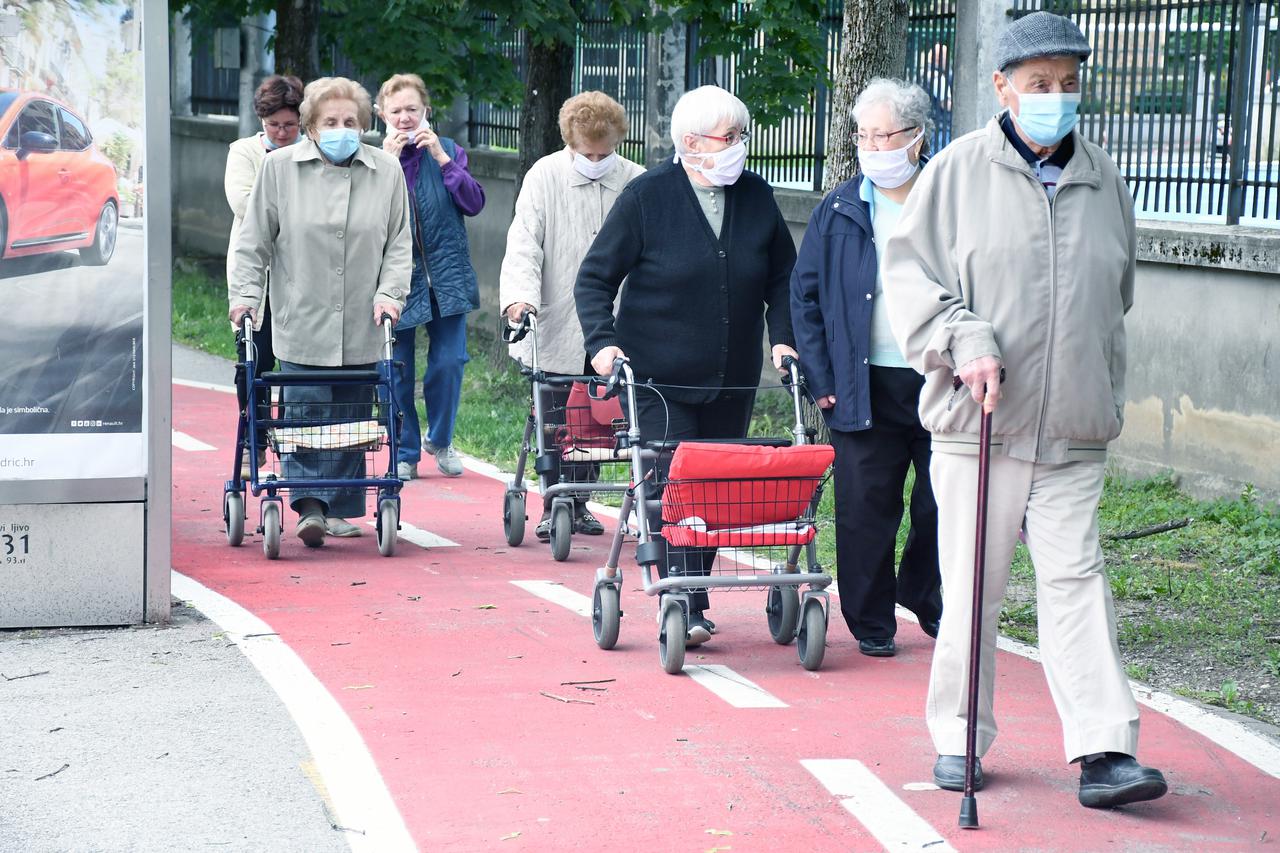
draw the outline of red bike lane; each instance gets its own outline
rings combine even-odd
[[[502,482],[470,470],[457,480],[430,475],[402,491],[403,521],[458,544],[426,549],[402,539],[394,558],[380,558],[372,534],[309,551],[292,536],[294,516],[287,512],[280,560],[266,561],[256,534],[257,499],[249,499],[249,534],[240,549],[227,546],[219,508],[234,438],[234,398],[216,391],[175,386],[173,427],[216,450],[174,450],[173,568],[238,603],[270,625],[332,694],[360,732],[414,840],[423,850],[560,849],[669,850],[1083,850],[1239,850],[1280,836],[1280,780],[1169,717],[1143,707],[1142,760],[1166,771],[1171,793],[1160,801],[1113,811],[1086,811],[1075,802],[1076,773],[1062,761],[1060,729],[1038,664],[1001,652],[996,696],[1002,736],[984,762],[989,786],[978,795],[981,830],[958,829],[959,795],[927,785],[934,755],[921,717],[932,642],[912,623],[901,623],[897,658],[863,658],[838,618],[832,620],[825,665],[815,674],[802,669],[793,648],[773,644],[765,624],[762,592],[712,596],[720,632],[709,645],[690,650],[686,664],[708,668],[701,679],[662,673],[657,654],[656,601],[642,594],[638,569],[624,559],[622,639],[607,653],[594,644],[588,619],[513,582],[548,581],[539,588],[588,595],[608,538],[576,537],[568,562],[556,563],[531,533],[518,549],[505,545],[501,523]],[[774,707],[735,707],[704,681],[750,679],[746,694]]]

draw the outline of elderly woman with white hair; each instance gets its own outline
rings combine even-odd
[[[924,165],[931,122],[931,98],[921,87],[885,78],[871,80],[854,104],[860,174],[836,187],[812,213],[791,281],[792,324],[807,378],[830,427],[835,453],[835,493],[837,577],[842,615],[864,655],[882,657],[895,655],[895,601],[915,613],[924,632],[936,638],[942,609],[937,546],[937,509],[930,483],[930,436],[920,423],[917,409],[923,378],[906,362],[890,330],[883,293],[894,284],[881,276],[881,252]],[[895,545],[902,514],[904,481],[909,467],[916,472],[910,503],[910,530],[895,579]]]
[[[359,140],[371,121],[372,105],[367,91],[355,81],[337,77],[317,79],[306,86],[299,113],[305,137],[294,145],[267,153],[247,206],[231,266],[229,320],[238,326],[245,314],[254,315],[261,300],[263,274],[269,262],[272,270],[270,301],[274,325],[274,346],[283,372],[369,368],[378,360],[383,340],[378,324],[383,313],[397,320],[409,294],[412,258],[407,192],[397,158]],[[362,489],[294,489],[289,502],[299,516],[296,534],[309,548],[324,544],[327,517],[345,519],[365,515],[365,497]],[[285,416],[329,417],[332,403],[349,413],[353,404],[372,402],[367,386],[284,386]],[[300,452],[286,455],[281,463],[285,478],[363,478],[365,457],[362,452],[327,454]]]
[[[581,265],[575,287],[577,310],[592,366],[600,375],[609,373],[615,357],[628,357],[637,377],[653,381],[660,393],[638,393],[636,419],[645,438],[674,440],[742,437],[747,432],[762,364],[762,341],[767,324],[774,365],[780,368],[784,355],[795,355],[789,312],[788,284],[795,257],[794,244],[767,182],[744,167],[750,117],[746,106],[730,92],[715,86],[703,86],[682,95],[671,115],[671,133],[676,153],[674,161],[637,177],[623,190]],[[691,597],[689,643],[706,642],[715,626],[703,616],[708,603],[704,592]],[[708,565],[685,565],[686,573],[706,572]]]

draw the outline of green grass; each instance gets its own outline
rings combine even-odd
[[[1280,722],[1280,513],[1247,489],[1237,498],[1201,502],[1181,493],[1170,475],[1137,481],[1108,476],[1100,509],[1102,535],[1133,530],[1188,516],[1195,520],[1185,528],[1134,540],[1104,540],[1103,547],[1116,608],[1122,654],[1129,676],[1168,690],[1272,722]],[[474,328],[456,432],[460,450],[513,471],[529,406],[528,385],[493,334]],[[225,288],[218,263],[181,261],[175,265],[173,296],[175,340],[224,357],[233,357],[233,337],[226,320]],[[999,627],[1004,634],[1034,645],[1037,639],[1034,573],[1025,546],[1018,545]],[[760,392],[752,435],[790,435],[790,399],[783,393]],[[833,491],[828,485],[819,508],[819,560],[829,572],[835,570]],[[898,536],[899,556],[906,536],[905,518]],[[903,493],[908,497],[913,483],[909,476]]]
[[[225,281],[214,272],[219,268],[213,261],[194,261],[180,258],[174,265],[172,290],[173,340],[203,351],[229,359],[236,358],[234,332],[227,319],[228,303]]]

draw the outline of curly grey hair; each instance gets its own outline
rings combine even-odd
[[[869,107],[883,103],[888,105],[891,114],[900,127],[919,127],[924,132],[922,153],[927,153],[933,130],[932,111],[932,102],[929,95],[920,86],[894,78],[876,78],[871,80],[859,95],[852,109],[855,122],[861,123],[861,117]]]

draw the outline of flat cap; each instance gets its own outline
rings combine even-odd
[[[1091,48],[1078,26],[1068,18],[1045,11],[1040,11],[1016,20],[1001,36],[996,48],[996,69],[1002,72],[1010,66],[1038,57],[1068,55],[1079,57],[1082,61],[1091,55]]]

